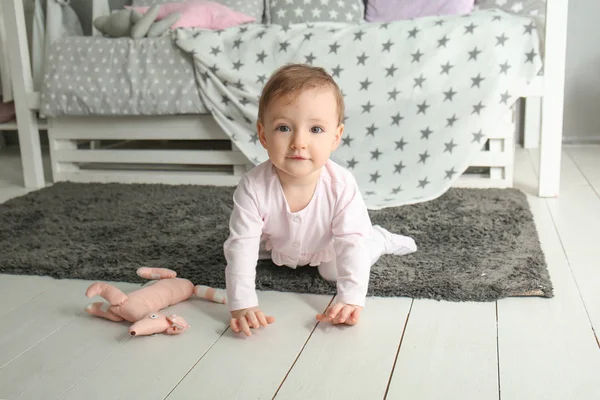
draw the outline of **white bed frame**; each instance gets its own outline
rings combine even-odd
[[[235,185],[241,176],[251,165],[244,155],[235,147],[210,115],[175,116],[103,117],[98,116],[49,118],[47,122],[53,181]],[[463,174],[454,185],[460,187],[511,187],[513,183],[513,171],[515,140],[522,128],[525,148],[540,147],[540,158],[538,192],[539,197],[556,197],[559,192],[563,113],[568,0],[548,0],[546,22],[544,76],[533,83],[527,96],[520,100],[489,140],[489,145],[476,156],[470,166],[489,168],[489,174]],[[4,21],[9,34],[8,47],[17,116],[25,186],[35,188],[45,186],[38,126],[39,94],[34,91],[22,0],[2,0],[4,9]],[[225,149],[146,149],[122,150],[114,148],[98,148],[92,145],[100,140],[117,140],[121,141],[150,140],[160,141],[192,140],[199,145],[213,140],[226,141],[229,147]],[[48,1],[47,26],[46,38],[49,43],[55,36],[58,7],[53,1]],[[94,0],[94,15],[108,14],[107,0]],[[84,140],[93,144],[86,149],[77,147]]]

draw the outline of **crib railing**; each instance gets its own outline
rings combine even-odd
[[[24,8],[22,0],[2,0],[4,21],[8,38],[7,42],[8,48],[12,84],[18,130],[24,181],[25,187],[38,188],[43,187],[45,183],[43,170],[37,111],[39,104],[38,96],[34,89],[26,27]]]

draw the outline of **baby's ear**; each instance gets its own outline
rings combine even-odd
[[[335,150],[339,145],[340,144],[344,129],[344,124],[342,123],[340,123],[336,129],[334,142],[333,145],[333,150]]]
[[[266,148],[266,141],[264,125],[259,121],[257,121],[257,126],[256,124],[257,129],[258,137],[263,147]]]

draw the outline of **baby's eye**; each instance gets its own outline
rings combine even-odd
[[[284,125],[277,127],[277,130],[281,132],[289,132],[290,130],[290,128]]]
[[[316,133],[314,134],[322,133],[323,131],[323,129],[317,126],[311,128],[311,133]]]
[[[149,316],[151,319],[155,319],[159,317],[155,314],[153,314]]]

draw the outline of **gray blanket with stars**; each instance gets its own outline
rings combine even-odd
[[[301,24],[289,26],[271,25],[250,25],[219,31],[180,29],[173,32],[176,45],[193,55],[199,93],[216,120],[241,151],[255,164],[267,159],[266,152],[259,143],[255,127],[260,93],[270,74],[279,67],[288,63],[306,63],[323,67],[331,73],[342,90],[346,108],[345,130],[342,145],[333,153],[332,159],[353,172],[369,209],[377,209],[431,200],[443,194],[466,169],[517,99],[525,94],[529,84],[540,72],[542,65],[536,28],[532,20],[487,9],[464,16],[437,17],[387,23],[346,24],[332,23]]]

